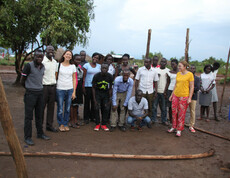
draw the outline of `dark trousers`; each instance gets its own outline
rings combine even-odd
[[[42,118],[42,125],[44,121],[44,112],[47,105],[46,116],[46,128],[52,128],[53,126],[54,109],[55,105],[56,89],[56,85],[43,85],[43,92],[44,104]]]
[[[167,106],[166,104],[167,100],[164,95],[163,93],[157,93],[157,96],[153,102],[153,111],[152,111],[153,113],[152,118],[151,118],[153,122],[156,122],[157,118],[157,110],[158,104],[159,104],[161,111],[161,120],[162,122],[166,122],[167,120]]]
[[[43,103],[43,91],[31,91],[27,90],[24,96],[25,109],[25,113],[24,132],[24,137],[25,139],[33,137],[32,136],[32,128],[33,112],[35,109],[35,120],[37,132],[38,137],[39,136],[43,134],[42,123],[42,119]]]
[[[95,94],[96,92],[95,97],[96,97],[97,105],[95,108],[95,113],[96,125],[100,124],[101,122],[101,125],[106,125],[108,121],[108,117],[110,108],[109,99],[109,93],[107,92],[96,91]],[[101,109],[102,120],[100,123],[100,110]]]
[[[92,92],[92,87],[85,87],[86,95],[84,97],[84,119],[85,121],[89,121],[89,119],[94,120],[95,117],[94,104]]]

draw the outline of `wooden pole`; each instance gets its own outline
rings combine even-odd
[[[148,58],[149,56],[150,45],[151,35],[151,31],[153,30],[149,29],[148,31],[148,35],[147,44],[146,53],[145,57]]]
[[[224,93],[225,91],[226,83],[228,72],[229,63],[230,53],[230,47],[229,49],[228,56],[226,65],[226,69],[224,81],[224,84],[221,96],[220,105],[219,113],[221,113],[222,106]]]
[[[189,57],[188,59],[189,54],[188,56],[189,46],[189,28],[187,28],[186,36],[185,49],[185,61],[189,62]]]
[[[134,155],[116,154],[108,154],[90,153],[71,152],[46,152],[48,153],[40,152],[29,153],[27,152],[23,154],[26,156],[68,156],[66,157],[71,156],[85,157],[104,158],[123,159],[134,159],[153,160],[166,160],[191,159],[195,159],[209,157],[214,155],[215,151],[212,149],[208,151],[203,153],[186,155]],[[0,156],[9,156],[11,155],[10,152],[0,152]]]
[[[22,150],[16,133],[14,128],[12,119],[9,108],[8,103],[6,97],[5,91],[2,83],[1,76],[0,79],[0,118],[1,124],[9,146],[10,151],[15,163],[16,167],[16,171],[19,178],[28,178],[28,174],[26,169],[26,165]]]

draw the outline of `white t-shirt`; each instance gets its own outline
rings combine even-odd
[[[73,73],[76,73],[76,69],[75,65],[64,66],[61,64],[60,66],[58,78],[57,83],[57,89],[64,90],[68,90],[73,88]],[[56,72],[58,72],[58,65],[57,63]]]
[[[139,80],[139,85],[138,89],[142,90],[142,91],[145,95],[148,91],[148,94],[152,94],[154,92],[153,83],[154,81],[158,81],[159,80],[158,75],[159,74],[155,71],[157,70],[151,67],[149,70],[144,66],[140,68],[139,68],[136,75],[135,79],[138,80]]]
[[[112,64],[110,64],[108,69],[108,73],[110,73],[112,75],[116,74],[115,73],[115,69]]]
[[[216,80],[216,75],[217,77],[218,70],[214,70],[216,71],[212,72],[215,80]]]
[[[176,80],[176,78],[177,74],[175,73],[170,73],[169,71],[168,75],[170,79],[170,83],[168,89],[169,90],[173,90],[175,86]]]
[[[170,70],[167,68],[163,69],[157,68],[156,71],[158,72],[159,76],[159,80],[157,84],[158,84],[158,88],[157,92],[160,93],[164,93],[166,84],[167,84],[167,74],[168,74]]]
[[[215,84],[215,80],[212,72],[211,72],[208,74],[202,73],[200,77],[201,79],[203,89],[206,91],[213,85],[211,84]]]

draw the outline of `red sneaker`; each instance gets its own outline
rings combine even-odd
[[[100,125],[101,124],[97,125],[96,125],[94,129],[94,131],[99,131]]]
[[[105,131],[109,131],[109,128],[105,125],[101,125],[101,128]]]

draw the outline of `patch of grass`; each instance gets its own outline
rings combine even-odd
[[[15,64],[15,60],[10,58],[10,60],[9,60],[5,58],[4,59],[0,59],[0,65],[14,66]]]

